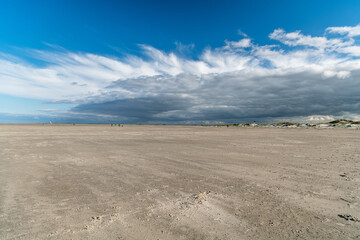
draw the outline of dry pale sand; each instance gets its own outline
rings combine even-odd
[[[360,130],[328,129],[226,128],[183,126],[137,126],[111,127],[107,125],[46,126],[38,125],[0,125],[0,239],[360,239],[360,176]]]

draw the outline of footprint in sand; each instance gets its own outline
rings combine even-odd
[[[349,214],[338,214],[339,217],[344,219],[348,221],[359,222],[360,222],[360,219]]]
[[[344,178],[344,180],[348,181],[352,180],[351,179],[348,175],[347,173],[343,173],[343,174],[338,175],[343,178]]]

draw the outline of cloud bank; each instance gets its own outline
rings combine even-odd
[[[224,41],[223,47],[206,49],[196,58],[184,57],[171,52],[165,52],[147,45],[139,45],[143,52],[143,57],[129,55],[120,59],[115,57],[103,56],[87,53],[77,53],[57,50],[51,51],[27,50],[29,56],[44,63],[42,68],[15,56],[0,54],[0,93],[24,97],[50,100],[53,102],[78,104],[67,113],[83,115],[91,119],[117,119],[125,122],[160,123],[200,123],[204,121],[214,121],[234,122],[254,120],[270,121],[276,119],[315,119],[310,116],[325,116],[331,118],[338,116],[350,116],[358,119],[360,115],[360,47],[357,43],[357,38],[360,34],[360,25],[352,27],[330,27],[325,30],[323,36],[304,35],[301,31],[288,32],[278,28],[268,35],[273,45],[259,45],[245,34],[239,41]]]

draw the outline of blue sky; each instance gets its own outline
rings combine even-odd
[[[0,122],[45,122],[50,121],[75,122],[176,123],[204,123],[252,121],[267,122],[285,120],[311,121],[343,117],[360,119],[360,106],[358,94],[360,90],[360,44],[360,1],[83,1],[0,1]]]

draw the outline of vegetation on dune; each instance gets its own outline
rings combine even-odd
[[[360,121],[355,121],[344,119],[340,119],[336,120],[329,122],[329,124],[360,124]]]
[[[297,125],[295,126],[301,125],[299,123],[287,122],[278,122],[280,123],[275,123],[272,125],[279,126],[292,126]]]
[[[305,123],[285,122],[281,122],[269,124],[259,123],[261,124],[251,123],[244,123],[224,124],[211,125],[209,126],[224,127],[265,127],[269,126],[282,127],[293,127],[291,126],[300,127],[315,127],[323,125],[327,125],[335,127],[337,126],[342,127],[348,127],[352,125],[360,125],[360,121],[356,121],[344,119],[338,119],[333,121],[324,123]]]

